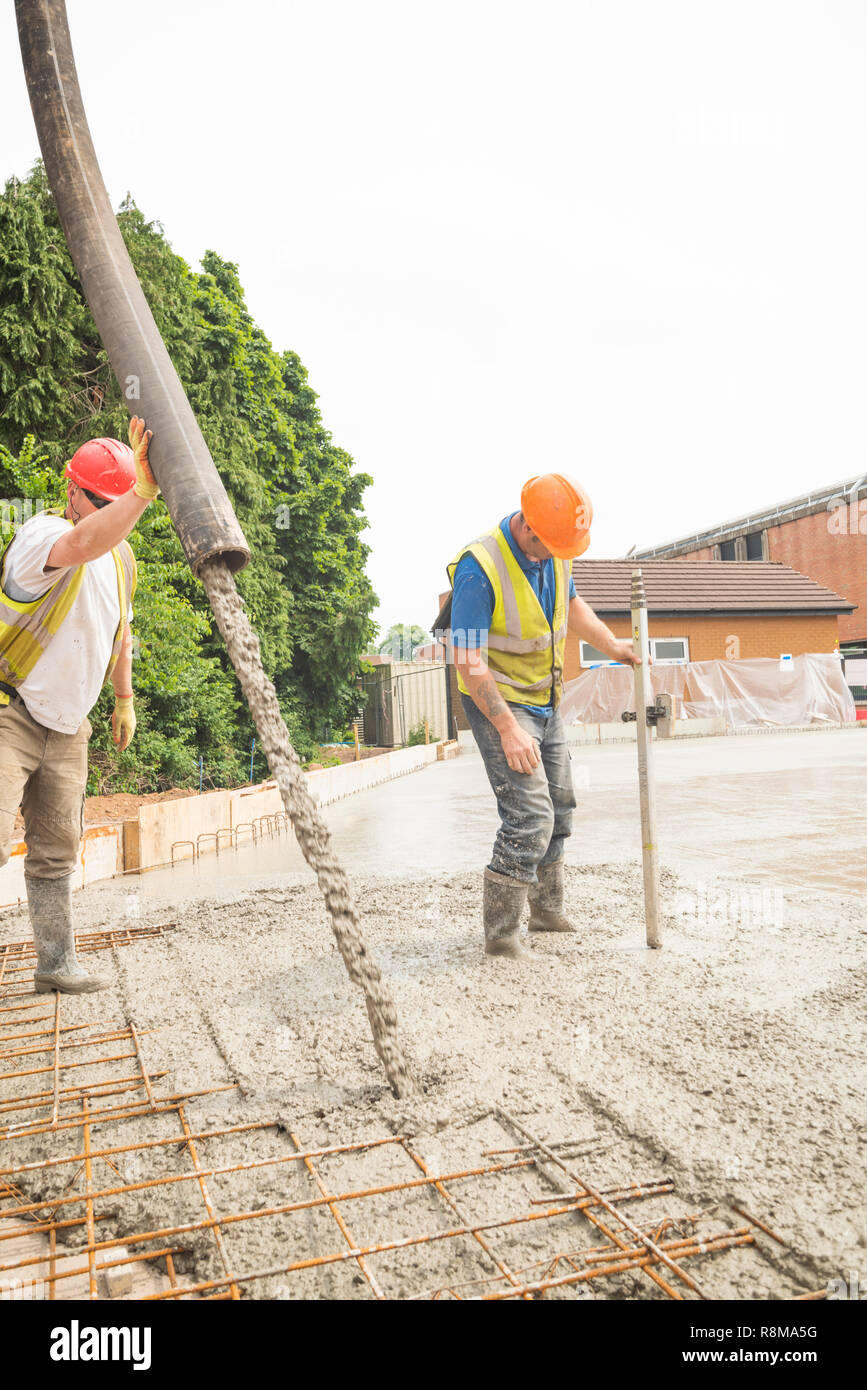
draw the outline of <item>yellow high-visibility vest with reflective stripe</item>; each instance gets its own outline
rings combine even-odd
[[[455,570],[462,556],[469,553],[477,560],[492,586],[495,603],[487,638],[486,660],[501,694],[508,702],[542,706],[559,704],[562,687],[568,617],[568,600],[571,561],[554,559],[555,597],[553,620],[549,622],[535,591],[515,557],[502,529],[498,527],[463,548],[447,568],[449,580],[453,587]],[[465,694],[469,693],[458,669],[457,676],[459,689]],[[470,641],[469,645],[483,646],[484,642]]]
[[[0,563],[0,681],[16,689],[29,675],[72,608],[84,578],[86,564],[67,571],[41,596],[28,602],[18,602],[7,595],[3,586],[7,553],[14,536],[4,549]],[[116,569],[120,617],[105,678],[109,677],[119,657],[127,620],[128,607],[135,593],[137,581],[136,560],[128,543],[125,539],[112,553]],[[8,705],[10,696],[0,688],[0,706]]]

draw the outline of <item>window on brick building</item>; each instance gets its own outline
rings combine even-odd
[[[651,638],[649,642],[652,660],[656,665],[683,664],[689,661],[689,642],[686,637],[680,638]]]
[[[759,532],[751,533],[746,536],[746,553],[748,561],[763,560],[763,532]]]
[[[867,705],[867,643],[859,643],[855,642],[842,645],[840,653],[844,663],[844,678],[858,707]]]
[[[600,650],[594,647],[583,639],[580,643],[580,667],[591,669],[597,666],[606,666],[619,664]]]
[[[648,642],[649,655],[654,664],[664,665],[669,664],[683,664],[689,661],[689,639],[685,637],[675,638],[650,638]],[[608,666],[618,664],[604,653],[587,642],[582,640],[580,644],[580,666],[584,669],[591,669],[597,666]]]
[[[720,559],[723,561],[735,561],[735,545],[734,541],[725,541],[720,543],[719,549],[720,551]]]

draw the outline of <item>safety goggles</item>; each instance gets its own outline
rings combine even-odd
[[[110,504],[112,499],[103,498],[85,488],[80,489],[95,508],[100,509]]]

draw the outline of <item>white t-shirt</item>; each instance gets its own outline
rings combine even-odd
[[[119,622],[117,571],[111,551],[86,565],[83,580],[72,608],[27,678],[16,687],[32,717],[44,727],[67,734],[75,733],[97,701],[103,684]],[[61,517],[40,512],[21,527],[8,548],[3,575],[3,589],[15,602],[27,602],[42,595],[72,567],[44,568],[54,543],[69,531],[69,523]],[[132,619],[131,604],[127,616]]]

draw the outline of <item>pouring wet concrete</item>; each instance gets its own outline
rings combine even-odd
[[[592,1146],[578,1167],[594,1185],[671,1175],[679,1198],[658,1198],[648,1217],[702,1209],[724,1225],[742,1224],[736,1206],[763,1220],[787,1242],[785,1248],[757,1233],[758,1243],[691,1266],[713,1297],[789,1297],[864,1266],[862,1121],[865,1047],[863,865],[864,776],[867,736],[849,732],[723,739],[659,746],[664,950],[644,951],[633,745],[576,750],[573,766],[580,801],[567,871],[567,905],[580,929],[574,937],[532,938],[529,959],[521,965],[483,956],[478,885],[496,821],[481,762],[470,754],[326,808],[338,851],[349,868],[368,940],[396,1002],[403,1037],[426,1090],[417,1105],[393,1099],[373,1050],[362,1000],[342,969],[317,887],[286,841],[127,882],[97,885],[76,897],[80,927],[175,920],[166,936],[105,955],[115,978],[109,995],[69,1000],[69,1021],[131,1016],[146,1035],[147,1064],[169,1072],[172,1090],[237,1082],[236,1090],[190,1103],[188,1115],[195,1128],[274,1118],[282,1128],[202,1144],[207,1161],[222,1166],[293,1152],[289,1128],[310,1145],[405,1133],[428,1164],[448,1170],[477,1162],[482,1148],[512,1142],[484,1112],[501,1103],[544,1138],[584,1138]],[[332,1218],[311,1216],[302,1225],[254,1221],[226,1228],[232,1259],[247,1270],[338,1246]],[[376,1263],[385,1291],[399,1296],[479,1273],[477,1253],[442,1244]],[[245,1210],[302,1197],[311,1184],[291,1165],[214,1178],[212,1196],[221,1210]],[[125,1195],[111,1221],[118,1234],[195,1220],[202,1210],[190,1183]],[[364,1238],[397,1239],[433,1223],[438,1201],[428,1193],[379,1197],[356,1218]],[[355,1265],[250,1284],[252,1296],[371,1296]],[[390,1181],[395,1156],[323,1159],[322,1173],[335,1190]],[[490,1219],[519,1196],[472,1181],[459,1194],[474,1220]],[[508,1243],[513,1267],[547,1254],[536,1228],[514,1228]],[[214,1275],[213,1243],[207,1234],[188,1237],[187,1278]],[[637,1275],[591,1286],[596,1297],[658,1295]],[[15,1161],[46,1157],[59,1137],[14,1140]],[[13,910],[0,919],[0,940],[26,936],[24,917]],[[597,1243],[572,1217],[562,1248]],[[45,1175],[26,1178],[27,1191],[44,1198],[55,1190]],[[519,1203],[547,1190],[536,1173]]]

